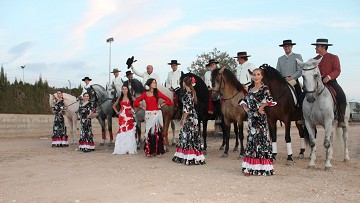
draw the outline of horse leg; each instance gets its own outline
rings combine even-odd
[[[292,153],[291,138],[290,134],[291,122],[289,119],[288,121],[284,122],[285,124],[285,138],[287,149],[287,156],[288,154],[286,165],[292,165],[293,163]]]
[[[301,125],[297,124],[297,122],[295,122],[296,124],[296,126],[298,130],[300,138],[300,147],[299,158],[304,158],[305,146],[304,134],[307,133],[308,133],[305,125],[304,127]]]
[[[226,125],[225,122],[222,122],[221,127],[226,140],[225,145],[226,143],[224,152],[222,156],[223,158],[227,158],[228,156],[229,147],[230,131],[230,125]]]
[[[243,139],[244,141],[244,135],[243,131],[244,127],[243,126],[243,122],[239,122],[241,123],[238,123],[238,130],[240,142],[241,147],[240,152],[238,159],[238,160],[242,160],[245,150],[244,148],[244,144]]]
[[[99,144],[101,145],[99,146],[104,146],[106,138],[105,125],[105,119],[104,119],[99,116],[98,115],[97,119],[101,127],[102,133],[102,138],[103,142]]]
[[[137,150],[140,150],[141,142],[141,123],[137,123],[136,128],[137,143]]]
[[[73,117],[72,124],[72,135],[73,139],[72,144],[76,144],[75,139],[76,141],[76,135],[77,123],[77,119]]]
[[[326,153],[325,167],[325,171],[330,171],[331,167],[332,167],[331,163],[332,151],[331,147],[332,133],[332,121],[328,121],[325,125],[325,134],[324,145]]]
[[[306,118],[305,120],[305,125],[308,132],[309,138],[309,144],[311,148],[310,163],[309,161],[308,168],[315,168],[316,152],[316,137],[315,139],[316,131],[316,126],[312,126]]]
[[[203,130],[202,134],[203,138],[203,151],[204,155],[207,155],[207,127],[208,121],[207,119],[203,119],[202,124],[203,122]]]
[[[234,152],[238,151],[239,147],[239,132],[238,125],[235,121],[233,124],[234,128],[235,138],[236,139],[235,146],[233,150]]]
[[[108,130],[110,138],[108,145],[111,146],[113,143],[113,139],[112,124],[112,118],[110,115],[107,119],[108,125]]]
[[[349,160],[350,160],[349,156],[348,143],[348,129],[349,131],[348,126],[349,128],[348,123],[347,121],[346,123],[346,127],[344,128],[342,128],[343,133],[342,135],[344,143],[344,162],[348,161]]]
[[[169,147],[168,132],[169,127],[170,123],[170,119],[172,119],[168,116],[170,115],[165,115],[165,117],[163,113],[164,118],[163,116],[163,120],[164,126],[163,125],[164,141],[164,148],[166,152],[169,152]]]
[[[269,131],[272,142],[272,156],[273,160],[276,160],[277,150],[277,131],[276,120],[274,121],[270,119],[268,119]]]
[[[172,146],[175,146],[176,145],[175,136],[175,124],[173,120],[172,119],[170,123],[171,127],[173,136],[172,139]]]

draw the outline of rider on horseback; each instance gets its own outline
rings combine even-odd
[[[278,60],[276,68],[291,86],[293,86],[297,95],[297,98],[299,98],[302,92],[300,82],[299,84],[298,78],[301,77],[301,67],[297,64],[296,59],[296,58],[300,60],[301,61],[303,61],[302,56],[299,54],[292,52],[292,47],[297,44],[296,43],[292,43],[292,40],[283,40],[283,44],[278,45],[283,48],[285,53],[286,54],[278,58]]]
[[[324,84],[331,87],[335,90],[336,94],[337,116],[338,123],[338,127],[345,127],[344,118],[345,111],[346,107],[346,97],[344,92],[340,85],[338,84],[336,79],[340,74],[341,70],[339,58],[338,56],[327,52],[328,47],[333,45],[328,43],[328,39],[317,39],[316,42],[311,44],[315,46],[316,54],[320,54],[313,58],[318,59],[322,58],[320,63],[318,65],[321,75],[323,79],[322,80]]]

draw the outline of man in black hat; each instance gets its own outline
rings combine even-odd
[[[90,81],[92,81],[92,79],[87,76],[83,78],[82,81],[86,84],[82,86],[83,89],[81,95],[77,98],[81,100],[82,100],[82,95],[87,92],[87,88],[89,88],[91,84],[90,85]]]
[[[338,78],[340,74],[341,70],[340,61],[338,56],[327,52],[328,47],[333,45],[328,43],[328,39],[317,39],[316,43],[312,43],[315,47],[316,52],[318,55],[313,59],[318,59],[322,58],[321,62],[318,65],[321,75],[323,79],[323,83],[332,87],[336,92],[336,98],[338,114],[338,127],[346,127],[344,121],[344,116],[347,104],[346,101],[346,97],[344,92],[340,85],[337,82],[336,78]]]
[[[217,68],[217,64],[220,63],[214,59],[210,59],[208,63],[207,65],[206,63],[206,68],[208,68],[211,70],[206,71],[204,75],[204,81],[209,90],[211,90],[212,89],[211,76],[212,71]]]
[[[247,52],[243,51],[244,52],[238,52],[236,57],[233,58],[237,58],[239,65],[237,68],[237,72],[236,76],[240,83],[244,85],[246,90],[248,90],[249,85],[250,87],[252,77],[251,76],[249,72],[250,70],[251,72],[256,68],[254,64],[248,62],[248,57],[252,56],[250,55],[248,55]]]
[[[278,45],[283,48],[285,53],[286,54],[278,58],[278,60],[276,68],[280,73],[287,81],[290,84],[294,87],[298,97],[298,99],[301,94],[302,93],[300,84],[298,80],[298,79],[301,75],[301,67],[297,64],[296,59],[303,61],[302,57],[300,54],[294,53],[292,51],[293,45],[297,45],[290,40],[290,39],[288,40],[283,40],[283,44]]]
[[[126,71],[126,76],[128,79],[129,80],[133,79],[133,73],[130,71]]]
[[[170,65],[171,65],[172,71],[169,72],[168,75],[165,85],[168,88],[174,90],[178,90],[176,89],[180,88],[180,82],[181,72],[182,71],[178,70],[178,65],[182,65],[176,61],[178,60],[171,60],[171,62],[167,64]]]

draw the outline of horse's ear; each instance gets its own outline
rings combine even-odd
[[[225,67],[224,67],[219,70],[219,74],[223,74],[223,73],[225,69]]]
[[[301,60],[297,58],[295,59],[298,65],[302,68],[303,68],[304,64],[305,63],[301,61]]]
[[[313,60],[313,64],[316,66],[321,62],[323,57],[321,57],[321,58],[317,60],[315,59]]]

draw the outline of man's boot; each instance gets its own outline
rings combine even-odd
[[[341,105],[338,109],[338,127],[345,128],[346,126],[345,122],[344,121],[344,116],[346,108],[346,103],[345,105]]]

